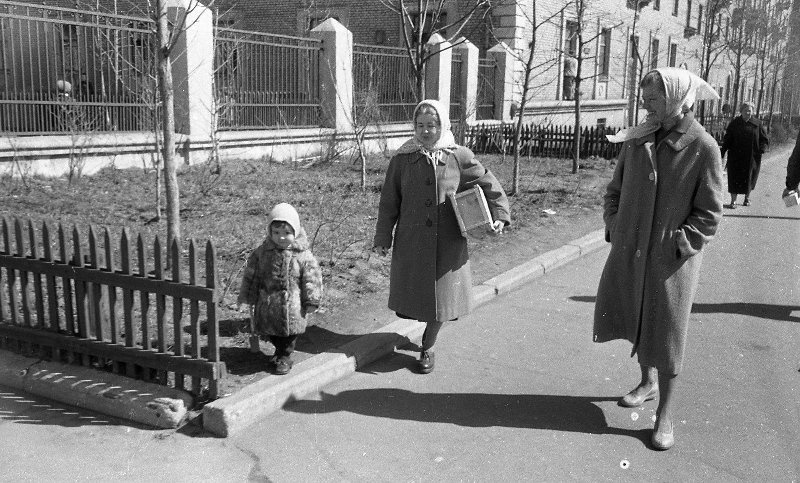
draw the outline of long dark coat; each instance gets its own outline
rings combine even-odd
[[[459,146],[454,152],[445,154],[435,168],[422,153],[416,152],[396,154],[390,161],[381,193],[374,246],[393,247],[390,274],[389,308],[401,315],[426,322],[451,320],[470,312],[472,305],[472,283],[467,241],[461,234],[452,206],[447,196],[450,192],[460,192],[476,185],[481,187],[487,199],[493,219],[510,223],[509,204],[503,188],[491,172],[484,168],[469,149]]]
[[[258,334],[266,336],[285,336],[303,334],[307,328],[306,309],[310,306],[318,307],[322,297],[322,274],[318,263],[309,248],[309,244],[304,230],[301,226],[295,240],[288,249],[280,249],[269,237],[250,255],[246,265],[237,302],[251,304],[254,308],[254,320]]]
[[[728,192],[734,194],[749,194],[755,187],[760,170],[762,155],[766,150],[769,142],[767,134],[761,121],[753,117],[745,122],[741,116],[737,116],[730,123],[726,130],[721,150],[723,157],[727,151]]]
[[[722,215],[722,171],[720,151],[716,142],[689,113],[656,147],[654,134],[624,142],[615,171],[604,198],[604,216],[607,240],[611,242],[611,250],[600,279],[594,317],[594,341],[599,342],[625,338],[633,343],[632,355],[637,353],[640,364],[656,368],[664,373],[677,374],[682,367],[689,318],[701,268],[703,248],[715,234]]]

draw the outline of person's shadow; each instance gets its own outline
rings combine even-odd
[[[538,429],[596,434],[612,434],[629,436],[648,444],[652,429],[633,430],[609,427],[602,410],[594,403],[618,400],[610,397],[590,397],[554,395],[519,394],[445,393],[417,393],[402,389],[382,388],[351,390],[334,395],[322,392],[320,400],[296,401],[285,406],[284,410],[298,413],[315,414],[345,411],[375,417],[435,423],[446,423],[469,427],[501,427]]]
[[[792,315],[793,312],[800,311],[800,306],[794,305],[782,305],[746,302],[722,302],[720,303],[694,303],[692,307],[692,313],[707,314],[711,314],[722,313],[740,315],[772,320],[781,321],[800,322],[800,317]],[[593,296],[572,296],[568,298],[573,301],[580,302],[595,303],[597,297]]]

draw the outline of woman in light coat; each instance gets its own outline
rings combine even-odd
[[[485,194],[493,220],[493,231],[498,234],[510,221],[509,204],[504,190],[493,174],[481,165],[468,148],[456,145],[450,127],[449,117],[442,104],[435,100],[424,100],[414,110],[414,137],[402,145],[390,162],[382,188],[373,250],[385,256],[392,247],[389,307],[401,317],[419,320],[427,324],[422,341],[419,368],[422,373],[432,372],[434,365],[433,346],[442,323],[470,313],[472,284],[467,242],[460,232],[453,206],[446,195],[479,186]]]
[[[715,141],[695,119],[691,110],[696,98],[715,98],[716,93],[700,78],[683,69],[661,68],[646,74],[641,83],[644,106],[648,113],[647,120],[640,125],[610,137],[612,141],[624,141],[613,176],[604,199],[604,216],[607,240],[611,242],[611,248],[599,285],[594,318],[594,341],[601,342],[617,339],[626,339],[633,343],[632,355],[637,354],[641,370],[641,383],[619,401],[622,406],[635,407],[658,396],[659,402],[652,441],[656,449],[667,449],[674,444],[672,405],[676,379],[682,367],[690,313],[699,278],[704,245],[715,235],[722,213],[722,169],[720,151]]]

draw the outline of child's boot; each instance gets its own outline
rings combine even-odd
[[[277,359],[275,366],[275,375],[285,375],[289,373],[292,367],[293,363],[290,356],[282,356]]]

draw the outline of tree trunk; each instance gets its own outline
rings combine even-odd
[[[164,182],[166,197],[167,237],[167,247],[171,246],[173,240],[180,242],[179,193],[177,174],[175,148],[175,119],[172,71],[169,55],[170,51],[169,40],[170,34],[168,26],[167,9],[162,0],[158,0],[158,13],[157,30],[159,41],[158,70],[160,82],[159,86],[162,99],[163,158]]]

